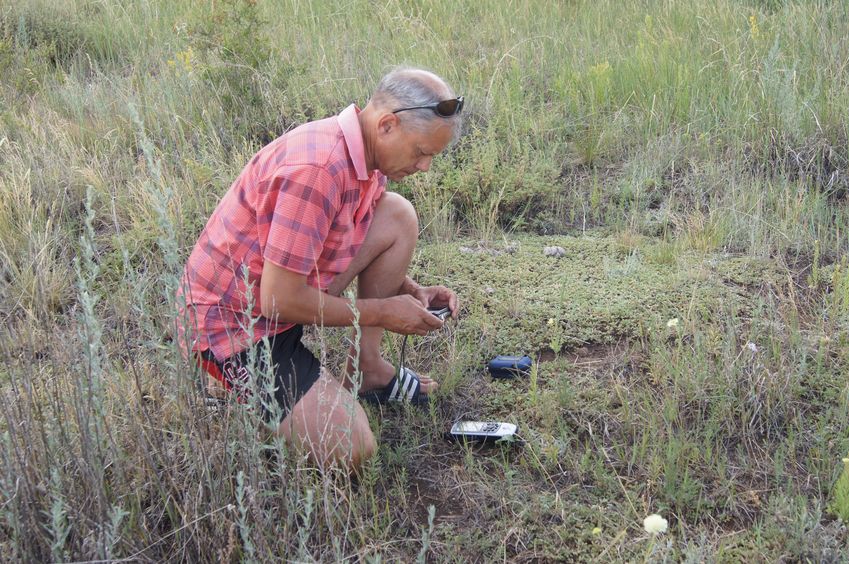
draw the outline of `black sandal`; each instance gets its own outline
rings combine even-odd
[[[397,404],[408,403],[412,405],[427,405],[429,401],[429,394],[421,392],[421,382],[419,376],[411,369],[401,366],[398,374],[383,388],[362,393],[359,397],[361,401],[375,405]]]

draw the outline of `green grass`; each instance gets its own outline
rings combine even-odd
[[[849,8],[844,2],[611,2],[249,2],[0,1],[0,155],[0,557],[4,560],[360,560],[844,561],[847,548],[845,456],[849,455],[849,266],[849,128]],[[440,379],[439,401],[430,411],[370,412],[381,449],[359,480],[317,472],[280,444],[263,440],[259,421],[240,405],[209,412],[172,340],[175,277],[216,202],[258,147],[298,124],[337,113],[352,101],[364,105],[374,84],[392,65],[429,66],[467,97],[467,120],[461,140],[435,161],[431,172],[391,187],[416,203],[423,231],[413,270],[420,281],[453,286],[464,304],[460,322],[412,343],[410,362]],[[479,451],[443,442],[442,432],[458,417],[500,418],[519,424],[523,443]],[[490,356],[522,352],[535,357],[535,371],[527,381],[493,382],[483,369]],[[334,368],[343,362],[346,332],[313,330],[310,340]],[[657,511],[669,520],[669,533],[654,539],[642,530],[642,518]],[[564,246],[562,259],[543,257],[542,246]],[[401,339],[386,337],[386,354],[397,357]]]

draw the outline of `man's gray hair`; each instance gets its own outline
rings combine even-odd
[[[431,105],[444,100],[456,97],[454,92],[443,79],[428,71],[410,67],[399,67],[386,74],[379,83],[372,97],[373,101],[391,111],[396,109]],[[435,120],[447,121],[453,127],[453,137],[455,141],[459,136],[462,124],[459,113],[448,118],[440,116],[430,109],[415,109],[396,114],[404,125],[418,131],[429,131],[434,125]]]

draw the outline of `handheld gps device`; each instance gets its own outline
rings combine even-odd
[[[511,423],[487,421],[457,421],[451,428],[446,437],[452,440],[459,441],[466,441],[484,443],[490,443],[506,439],[510,439],[514,437],[517,431],[517,426]]]
[[[440,308],[434,307],[429,307],[428,311],[437,317],[444,321],[451,315],[451,311],[449,307],[444,307]]]

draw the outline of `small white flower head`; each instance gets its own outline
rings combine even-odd
[[[672,318],[668,320],[666,324],[667,328],[674,328],[678,326],[679,324],[679,320],[676,316],[676,318]]]
[[[745,347],[750,351],[754,353],[758,352],[758,349],[757,345],[753,342],[750,341],[746,343]]]
[[[549,318],[547,322],[548,326],[553,326],[555,324],[555,320],[553,318]]]
[[[644,529],[649,533],[654,534],[663,533],[667,532],[668,524],[667,520],[658,514],[654,514],[647,516],[644,520]]]

